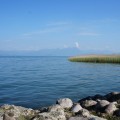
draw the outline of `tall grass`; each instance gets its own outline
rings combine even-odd
[[[120,64],[120,55],[89,55],[85,56],[78,56],[69,58],[69,61],[74,62],[86,62],[99,63],[115,63]]]

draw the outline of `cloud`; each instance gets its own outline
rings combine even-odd
[[[100,35],[100,34],[93,32],[79,32],[78,35],[83,36],[96,36]]]
[[[75,42],[76,49],[77,47],[79,50],[80,46],[78,42],[77,42]]]

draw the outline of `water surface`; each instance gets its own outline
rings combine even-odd
[[[89,95],[100,94],[104,94],[113,91],[120,91],[120,65],[118,64],[103,64],[85,63],[81,63],[69,62],[66,57],[0,57],[0,104],[10,104],[21,105],[27,107],[37,108],[43,106],[47,106],[55,103],[58,98],[68,97],[75,101],[76,101],[80,99]]]

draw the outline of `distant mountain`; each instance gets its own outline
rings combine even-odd
[[[61,49],[45,49],[37,51],[0,51],[0,56],[73,56],[87,54],[114,54],[113,52],[109,51],[102,50],[104,51],[96,50],[81,50],[77,48],[65,48]]]

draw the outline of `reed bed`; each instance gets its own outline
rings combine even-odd
[[[69,58],[69,61],[74,62],[85,62],[98,63],[113,63],[120,64],[120,55],[88,55],[84,56],[78,56]]]

